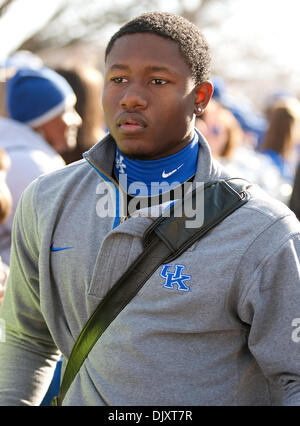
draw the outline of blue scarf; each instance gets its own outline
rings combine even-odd
[[[134,160],[124,156],[117,147],[115,160],[114,171],[117,179],[120,185],[129,195],[136,196],[154,196],[168,191],[176,187],[189,180],[196,173],[199,146],[198,141],[198,136],[196,133],[188,146],[173,155],[159,159],[153,160]]]

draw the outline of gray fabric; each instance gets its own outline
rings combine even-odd
[[[269,197],[257,187],[252,186],[250,201],[230,216],[173,262],[167,271],[174,272],[175,265],[184,265],[183,273],[191,277],[185,283],[191,291],[181,291],[175,281],[172,288],[166,288],[160,267],[137,295],[110,326],[92,350],[64,399],[64,405],[244,405],[300,404],[300,358],[293,320],[300,317],[299,254],[300,224],[287,207]],[[90,164],[84,160],[37,179],[26,191],[19,205],[15,220],[10,277],[0,315],[6,322],[6,343],[0,344],[0,405],[39,404],[53,372],[54,363],[60,352],[67,358],[83,326],[107,291],[142,251],[142,235],[154,219],[138,215],[118,224],[114,217],[99,218],[97,207],[102,198],[99,187],[111,172],[114,158],[114,142],[109,136],[87,153]],[[207,143],[200,137],[199,163],[195,179],[201,183],[224,176],[221,167],[212,160]],[[112,189],[106,194],[113,202],[117,192],[112,183],[106,183]],[[57,247],[73,247],[62,251],[50,252],[52,242]]]

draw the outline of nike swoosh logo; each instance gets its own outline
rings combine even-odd
[[[164,178],[166,178],[170,176],[180,169],[183,165],[185,163],[182,163],[179,167],[175,169],[168,173],[165,172],[165,170],[163,171],[162,176]]]
[[[55,247],[53,243],[52,242],[50,249],[52,252],[56,252],[70,249],[75,248],[73,247]]]

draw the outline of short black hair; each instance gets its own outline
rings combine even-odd
[[[177,43],[182,54],[191,70],[192,76],[197,84],[209,79],[210,77],[210,67],[211,59],[209,46],[203,34],[197,26],[181,16],[166,12],[152,12],[145,13],[131,20],[122,26],[112,37],[108,43],[105,52],[105,62],[111,50],[115,41],[124,35],[144,32],[149,33],[153,33],[171,39]]]

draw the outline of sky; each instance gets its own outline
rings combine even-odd
[[[1,18],[0,25],[0,40],[5,40],[5,43],[1,43],[0,48],[0,61],[2,60],[17,48],[22,42],[24,40],[34,34],[38,29],[43,27],[48,20],[55,12],[64,0],[16,0],[9,9],[7,13]],[[0,6],[4,1],[5,0],[0,0]]]
[[[269,53],[278,57],[278,61],[290,64],[300,69],[300,59],[298,42],[300,38],[300,0],[230,0],[230,12],[225,20],[221,21],[219,34],[224,32],[230,38],[236,36],[239,43],[246,43],[254,40]],[[16,48],[27,37],[34,33],[38,28],[42,28],[45,23],[55,12],[64,0],[15,0],[11,8],[0,21],[0,40],[5,40],[5,43],[1,43],[0,52],[0,58],[7,55]],[[161,9],[174,12],[178,12],[177,0],[161,0]],[[225,4],[220,1],[217,7],[212,8],[210,14],[223,16]],[[186,6],[191,9],[199,0],[185,0]],[[218,35],[208,33],[208,37],[213,41]],[[0,5],[5,1],[0,0]],[[126,0],[120,2],[125,4]]]
[[[234,0],[231,4],[231,16],[226,21],[221,24],[224,33],[236,34],[241,39],[240,42],[251,42],[266,51],[266,53],[271,54],[277,57],[279,62],[292,64],[300,70],[299,40],[300,42],[300,27],[299,23],[300,15],[300,0]]]
[[[232,0],[229,2],[232,13],[231,17],[224,22],[230,32],[243,33],[247,32],[248,37],[253,36],[258,32],[264,32],[264,40],[256,40],[259,42],[267,42],[272,41],[273,36],[280,34],[283,40],[300,34],[299,18],[300,6],[300,0]],[[38,27],[42,27],[46,21],[65,0],[15,0],[9,11],[1,21],[1,34],[10,34],[8,42],[7,50],[14,45],[25,35],[33,31]],[[173,0],[161,0],[161,8],[167,10],[174,12],[178,11],[177,1]],[[186,7],[191,10],[200,0],[185,0]],[[211,13],[222,13],[222,3],[220,0],[217,12],[215,7]],[[122,0],[121,4],[126,4],[126,0]],[[0,0],[0,5],[5,1]]]
[[[210,45],[214,47],[215,57],[224,62],[225,73],[232,78],[248,80],[253,79],[257,81],[257,96],[261,98],[260,103],[266,95],[274,91],[274,86],[280,84],[280,78],[283,86],[278,89],[287,90],[300,94],[300,56],[299,52],[300,32],[300,0],[232,0],[226,19],[221,20],[217,31],[206,31],[206,36]],[[221,8],[212,8],[211,14],[222,14]],[[254,83],[248,85],[251,93],[255,90]],[[250,55],[257,57],[257,61],[249,59]],[[218,63],[218,69],[222,68],[222,64]]]
[[[252,52],[254,57],[259,50],[259,60],[257,64],[257,71],[260,75],[268,66],[279,69],[288,74],[292,85],[300,87],[300,56],[299,52],[300,30],[300,0],[233,0],[227,2],[221,0],[216,4],[212,2],[209,12],[212,18],[219,18],[220,22],[217,29],[203,31],[217,57],[226,59],[224,66],[231,64],[227,71],[234,77],[244,76],[250,79],[250,73],[247,56],[240,61],[241,54],[245,51],[245,56]],[[0,21],[0,39],[6,42],[0,44],[0,61],[16,49],[23,41],[43,26],[65,0],[15,0],[13,5]],[[160,9],[177,13],[178,9],[178,0],[161,0]],[[199,0],[185,0],[186,7],[192,9]],[[126,0],[114,0],[114,4],[121,7],[126,5]],[[105,3],[106,9],[111,3]],[[272,61],[267,60],[272,56]],[[98,0],[103,6],[102,0]],[[0,0],[1,5],[4,0]]]

